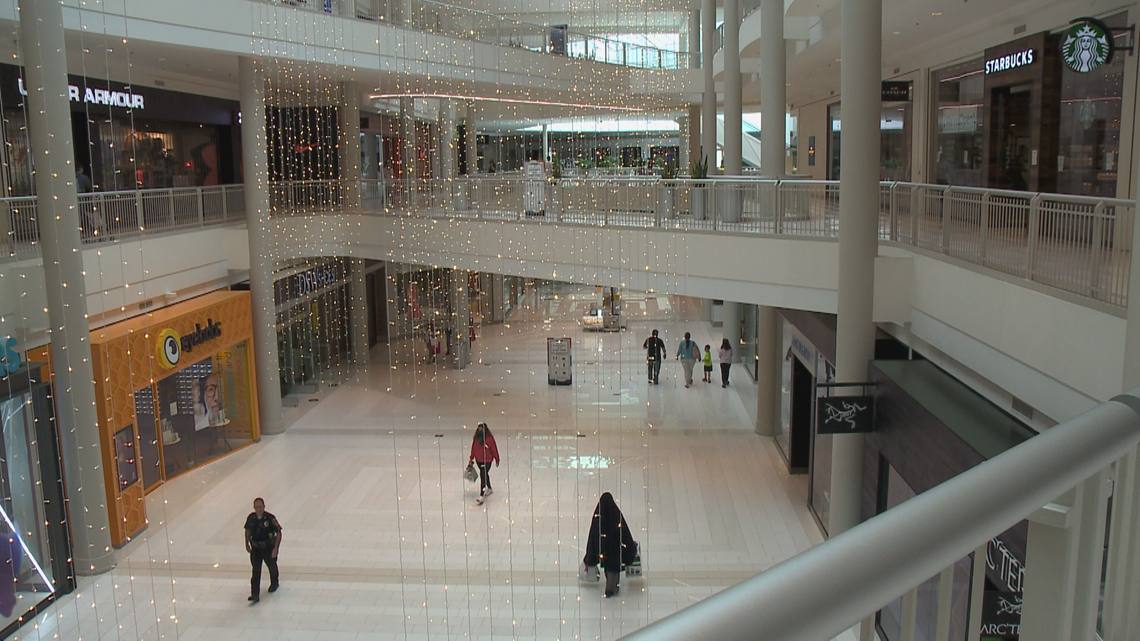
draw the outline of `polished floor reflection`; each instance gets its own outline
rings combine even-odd
[[[753,434],[755,388],[742,368],[735,368],[730,388],[699,382],[685,390],[679,364],[667,362],[659,386],[647,386],[642,342],[651,328],[659,328],[672,354],[682,333],[689,330],[701,345],[719,343],[721,330],[699,320],[699,301],[660,296],[627,296],[628,332],[583,333],[577,323],[593,291],[565,288],[531,293],[505,324],[482,327],[473,348],[474,362],[462,372],[425,362],[422,344],[411,340],[377,348],[364,380],[326,388],[289,411],[290,429],[164,485],[149,496],[150,529],[124,551],[116,571],[82,581],[82,589],[53,605],[17,638],[183,639],[613,639],[757,573],[822,540],[807,509],[805,478],[789,476],[773,441]],[[604,490],[613,493],[643,549],[644,578],[624,580],[616,599],[604,600],[598,584],[579,584],[576,574],[590,513]],[[255,496],[261,496],[285,528],[281,556],[282,588],[252,607],[247,603],[249,568],[240,528]],[[474,427],[481,420],[491,425],[504,459],[491,473],[495,492],[480,507],[476,487],[462,478]],[[549,336],[573,338],[574,383],[563,388],[546,384],[546,340]]]

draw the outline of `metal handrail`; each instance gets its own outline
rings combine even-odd
[[[1140,387],[1104,403],[1005,452],[758,575],[627,635],[624,639],[750,639],[815,641],[833,638],[951,565],[1010,527],[1135,450],[1140,443]],[[1049,581],[1051,577],[1040,574],[1027,580]]]
[[[92,245],[116,240],[245,221],[244,185],[226,185],[82,193],[78,195],[77,223],[80,228],[82,244]],[[38,209],[36,196],[0,198],[0,260],[34,258],[40,254],[39,230],[36,220]]]
[[[346,197],[359,212],[389,215],[419,215],[645,228],[838,239],[840,182],[789,177],[771,178],[716,176],[701,180],[686,179],[664,180],[654,176],[598,177],[565,177],[558,181],[546,179],[545,206],[524,202],[534,181],[517,174],[452,178],[384,181],[367,179],[356,186],[338,182],[279,183],[273,188],[290,197],[273,199],[277,213],[301,214],[339,211]],[[880,241],[926,250],[1120,308],[1126,306],[1135,202],[1131,200],[899,182],[881,182]]]

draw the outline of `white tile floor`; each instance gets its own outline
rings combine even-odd
[[[24,639],[399,639],[616,638],[769,567],[822,540],[805,504],[806,478],[790,477],[772,441],[755,435],[744,403],[755,403],[755,387],[739,367],[728,390],[699,382],[685,390],[676,362],[665,364],[660,386],[646,386],[641,340],[657,326],[672,351],[685,330],[702,344],[719,342],[720,330],[690,319],[698,308],[695,300],[646,298],[645,317],[620,334],[584,334],[572,321],[585,307],[563,297],[551,323],[550,302],[532,298],[506,325],[484,327],[474,346],[475,363],[462,372],[414,363],[407,344],[377,348],[368,379],[326,390],[290,412],[288,430],[166,484],[148,497],[149,530],[125,550],[115,571],[83,581],[79,590],[54,604],[15,636]],[[617,598],[604,601],[598,584],[580,584],[575,577],[590,513],[601,491],[613,492],[643,548],[644,578],[625,580]],[[262,495],[284,526],[281,590],[252,607],[247,603],[249,567],[240,529],[253,497]],[[491,425],[505,460],[491,473],[495,491],[484,506],[475,505],[476,490],[461,478],[474,425],[482,419]],[[554,388],[546,383],[545,337],[574,337],[575,384]],[[639,302],[626,309],[641,314]]]

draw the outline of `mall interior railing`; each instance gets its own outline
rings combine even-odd
[[[514,176],[417,182],[365,180],[357,186],[336,182],[275,183],[272,199],[279,213],[315,213],[357,208],[368,213],[424,215],[501,220],[667,229],[836,239],[838,234],[840,184],[835,181],[748,179],[664,180],[648,177],[533,180]],[[1126,306],[1135,205],[1131,200],[894,182],[881,183],[879,230],[881,241],[906,246],[1038,283],[1116,307]]]
[[[565,26],[542,25],[487,12],[429,0],[416,0],[410,4],[411,16],[399,16],[401,0],[260,0],[265,3],[372,21],[387,22],[436,35],[569,57],[637,68],[654,69],[689,69],[690,53],[675,51],[631,43],[572,30]]]
[[[939,580],[936,627],[915,638],[948,639],[951,619],[950,593],[956,564],[973,553],[968,630],[982,630],[982,598],[988,542],[1033,513],[1043,513],[1038,522],[1053,524],[1066,519],[1067,510],[1094,512],[1105,483],[1103,473],[1114,469],[1123,494],[1130,464],[1140,439],[1140,388],[1102,404],[1011,449],[768,570],[624,637],[628,639],[739,639],[808,640],[831,639],[898,599],[933,578]],[[1102,571],[1107,571],[1101,626],[1106,639],[1136,638],[1117,628],[1122,613],[1113,608],[1132,608],[1128,598],[1118,599],[1130,579],[1122,575],[1127,563],[1116,564],[1138,524],[1128,511],[1116,509],[1106,558],[1103,531],[1072,536],[1077,550],[1066,561],[1077,565],[1070,572],[1028,571],[1022,589],[1027,602],[1015,604],[1023,635],[1033,626],[1037,639],[1094,639]],[[1057,525],[1029,529],[1027,555],[1058,550]],[[1067,516],[1073,521],[1068,532],[1084,531],[1083,516]],[[1053,621],[1069,622],[1073,630],[1049,628]]]
[[[245,221],[244,186],[234,185],[85,193],[79,194],[79,223],[83,244],[93,244],[166,232]],[[41,250],[35,196],[0,198],[0,259],[19,259],[37,257]]]

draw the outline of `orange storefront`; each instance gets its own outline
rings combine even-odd
[[[91,332],[98,414],[113,545],[122,546],[147,526],[144,495],[167,479],[191,470],[259,439],[255,375],[252,345],[252,318],[248,292],[218,291]]]

